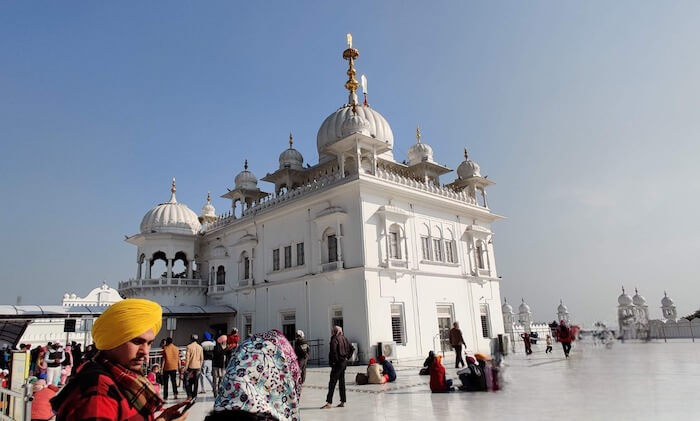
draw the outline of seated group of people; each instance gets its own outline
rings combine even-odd
[[[384,355],[380,355],[378,359],[370,358],[367,368],[366,375],[359,372],[356,378],[356,384],[360,385],[369,384],[382,384],[395,381],[397,377],[395,369],[393,365]]]
[[[487,355],[478,353],[473,356],[467,356],[466,366],[456,372],[462,384],[458,388],[459,390],[471,392],[494,390],[499,390],[500,386],[498,369],[496,364],[492,364],[491,358]],[[420,372],[421,375],[430,375],[430,388],[433,393],[441,393],[454,391],[453,380],[446,377],[446,371],[442,361],[442,357],[431,350]]]

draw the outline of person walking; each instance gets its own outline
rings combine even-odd
[[[572,341],[570,329],[566,324],[564,320],[561,320],[558,329],[557,328],[558,339],[561,344],[566,358],[569,358],[570,348],[571,350],[571,339]]]
[[[162,359],[161,368],[163,383],[163,397],[166,401],[168,398],[168,380],[170,380],[174,397],[177,401],[178,396],[177,381],[177,376],[179,368],[179,352],[178,347],[173,344],[173,338],[168,337],[162,351]]]
[[[331,370],[326,403],[321,409],[328,409],[332,407],[332,401],[336,384],[338,382],[340,398],[340,403],[337,407],[344,407],[346,402],[345,378],[344,377],[348,359],[352,354],[354,350],[350,342],[346,339],[340,326],[334,326],[332,330],[332,335],[330,340],[329,361]]]
[[[147,361],[151,346],[162,325],[162,309],[157,303],[142,299],[125,299],[110,306],[97,318],[92,328],[92,336],[99,351],[93,360],[87,362],[77,369],[76,374],[71,380],[50,402],[57,421],[85,421],[89,420],[112,421],[172,421],[176,420],[181,421],[187,418],[187,414],[179,411],[188,401],[182,402],[161,411],[163,403],[148,380],[141,374],[143,365]]]
[[[185,368],[184,379],[186,379],[185,384],[186,394],[191,398],[196,398],[199,384],[198,382],[202,367],[203,361],[203,348],[197,341],[199,336],[194,333],[191,337],[191,341],[186,349]]]
[[[459,368],[461,363],[462,368],[465,364],[462,355],[462,347],[466,346],[465,342],[463,338],[462,332],[459,328],[459,324],[455,321],[453,324],[453,328],[449,330],[449,339],[450,343],[454,349],[456,358],[455,364],[455,368]]]
[[[205,387],[204,380],[206,379],[209,383],[213,390],[214,388],[212,378],[212,366],[213,352],[215,345],[213,338],[210,332],[206,331],[203,333],[204,340],[201,344],[203,351],[203,359],[202,370],[200,378],[200,385],[201,389],[199,393],[205,393]]]
[[[65,353],[59,342],[56,342],[51,344],[47,353],[46,362],[47,366],[46,373],[46,380],[48,385],[54,384],[55,385],[59,385],[62,365],[65,359]]]
[[[226,352],[227,344],[227,335],[221,335],[218,339],[213,351],[212,365],[213,375],[213,394],[216,399],[218,392],[221,380],[225,374],[227,351]]]
[[[551,353],[553,348],[552,347],[552,339],[551,335],[548,334],[546,337],[546,346],[545,353]]]
[[[532,354],[531,344],[530,335],[528,332],[525,332],[520,335],[523,340],[525,349],[526,356]]]
[[[310,347],[304,337],[304,332],[301,330],[297,330],[296,334],[294,350],[297,357],[298,364],[301,372],[301,384],[303,384],[305,380],[306,370],[308,359],[310,352]]]

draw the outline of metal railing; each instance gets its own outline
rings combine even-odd
[[[22,390],[13,390],[5,388],[0,388],[0,421],[31,421],[31,411],[32,391],[31,386],[24,385]]]
[[[207,280],[190,278],[172,278],[169,280],[166,278],[160,278],[156,279],[143,279],[123,281],[119,282],[118,289],[122,289],[140,287],[147,287],[170,286],[176,285],[177,286],[193,287],[198,288],[209,288],[209,283]]]

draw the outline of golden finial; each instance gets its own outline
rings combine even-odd
[[[417,124],[416,131],[416,135],[417,143],[421,143],[421,133],[420,128]]]
[[[355,78],[356,72],[354,66],[354,61],[359,55],[359,51],[352,47],[352,35],[348,33],[347,35],[348,47],[343,53],[343,58],[349,61],[349,67],[347,71],[348,79],[345,84],[345,88],[350,91],[349,102],[350,104],[355,105],[357,104],[357,97],[355,92],[359,86],[359,82]]]
[[[244,170],[246,170],[247,172],[248,168],[248,163],[247,158],[244,163]]]
[[[293,147],[293,136],[291,131],[289,134],[289,146],[291,150]]]
[[[468,158],[468,152],[466,146],[464,149],[464,155],[466,161]]]
[[[210,192],[208,192],[207,197],[207,203],[210,203],[211,201]]]

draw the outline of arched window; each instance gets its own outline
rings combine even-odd
[[[209,280],[211,284],[214,284],[216,280],[216,273],[215,268],[213,265],[210,270]]]
[[[150,262],[150,279],[167,278],[167,260],[166,255],[163,251],[159,251],[154,253]]]
[[[434,260],[440,262],[444,261],[443,245],[442,234],[441,230],[436,226],[433,230],[433,254]]]
[[[225,283],[225,269],[223,265],[219,265],[217,269],[216,276],[216,284],[219,285],[224,285]]]
[[[172,278],[187,278],[188,263],[187,257],[185,253],[180,251],[175,254],[175,258],[173,259],[172,268]]]
[[[422,260],[431,260],[430,232],[429,228],[426,224],[422,224],[419,229],[421,241]]]
[[[337,238],[335,234],[330,234],[332,235],[328,235],[327,239],[328,261],[329,263],[338,261],[338,247]]]
[[[396,224],[390,225],[388,236],[388,253],[390,258],[399,260],[402,258],[401,247],[402,243],[401,228]]]
[[[457,263],[456,250],[456,246],[452,232],[450,229],[446,229],[445,237],[444,242],[444,247],[445,261],[449,263]]]

